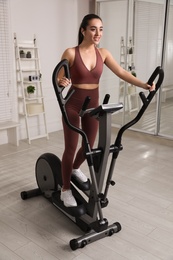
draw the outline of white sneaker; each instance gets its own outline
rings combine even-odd
[[[72,196],[72,191],[70,190],[62,191],[61,189],[61,200],[65,203],[63,204],[67,207],[76,207],[77,205],[77,203],[73,195]]]
[[[73,169],[72,171],[72,175],[78,182],[82,183],[87,182],[88,179],[83,173],[80,169]]]

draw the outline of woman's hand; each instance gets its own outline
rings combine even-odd
[[[62,78],[58,80],[58,82],[59,86],[66,87],[68,87],[71,83],[71,79],[65,78],[67,77],[62,77]]]
[[[155,85],[154,81],[151,87],[150,85],[146,83],[144,86],[144,89],[151,91],[154,91],[156,86]]]

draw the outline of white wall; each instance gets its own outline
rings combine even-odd
[[[29,40],[33,39],[33,35],[36,34],[40,55],[41,66],[43,78],[43,90],[44,94],[48,127],[48,132],[52,132],[61,129],[61,115],[54,92],[52,82],[52,72],[56,65],[60,60],[63,52],[66,48],[74,46],[77,44],[77,40],[78,28],[84,15],[88,14],[91,3],[91,0],[25,0],[9,0],[10,2],[11,29],[12,35],[15,31],[19,40]],[[22,131],[20,131],[20,138],[22,139],[26,137],[24,121],[21,127]]]

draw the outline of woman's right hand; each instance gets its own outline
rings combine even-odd
[[[68,87],[71,83],[71,79],[65,78],[67,77],[62,77],[62,78],[58,80],[58,82],[59,86],[66,87]]]

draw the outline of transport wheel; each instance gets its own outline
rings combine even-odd
[[[35,170],[37,184],[42,193],[43,192],[50,190],[52,190],[56,191],[57,189],[58,184],[61,185],[62,185],[61,169],[61,162],[59,158],[55,155],[51,153],[45,153],[39,157],[36,163]]]
[[[78,242],[77,239],[72,239],[70,242],[70,246],[73,251],[74,251],[79,248]]]
[[[79,248],[83,248],[87,245],[87,241],[84,239],[85,240],[81,241],[80,246],[77,239],[72,239],[70,242],[70,246],[73,251],[74,251]]]
[[[121,231],[122,228],[120,223],[118,222],[113,223],[116,224],[117,228],[117,232]]]

